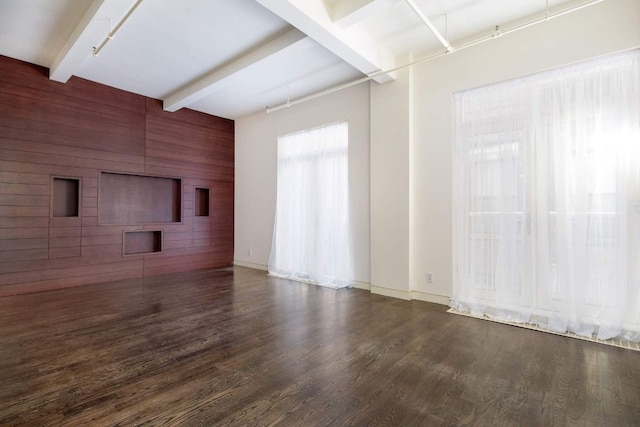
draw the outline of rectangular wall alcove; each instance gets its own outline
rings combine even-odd
[[[162,252],[162,230],[144,230],[126,231],[123,232],[123,255],[136,255]]]
[[[51,217],[79,217],[80,207],[80,178],[52,177],[51,197],[52,199]]]
[[[197,217],[209,217],[209,188],[201,188],[195,187],[195,204],[194,215]]]
[[[181,180],[177,178],[170,178],[102,172],[100,176],[99,193],[99,221],[100,225],[115,224],[123,225],[134,224],[175,223],[181,222]]]

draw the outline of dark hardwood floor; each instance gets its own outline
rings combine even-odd
[[[403,301],[370,294],[360,290],[332,290],[265,276],[264,272],[238,267],[224,270],[206,270],[0,298],[0,425],[217,425],[338,425],[442,426],[457,425],[490,426],[551,426],[556,425],[619,426],[640,424],[640,353],[448,314],[445,307],[417,301]]]

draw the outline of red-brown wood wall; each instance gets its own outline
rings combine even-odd
[[[230,266],[233,259],[234,127],[233,121],[185,109],[172,113],[163,111],[159,101],[73,77],[65,84],[51,81],[45,68],[0,56],[0,296],[197,269]],[[180,223],[107,225],[98,225],[98,192],[100,171],[180,178],[182,186],[182,217]],[[51,196],[52,176],[80,178],[80,217],[53,217]],[[163,252],[155,254],[123,256],[123,230],[163,229]],[[209,187],[210,209],[208,217],[194,216],[194,187]]]

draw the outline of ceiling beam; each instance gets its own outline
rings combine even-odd
[[[333,22],[330,12],[326,8],[322,0],[256,0],[262,5],[309,36],[318,43],[367,76],[372,73],[394,68],[396,64],[394,56],[388,51],[377,44],[372,38],[356,27],[342,28]],[[374,80],[380,84],[395,79],[392,73],[378,75]]]
[[[298,49],[311,46],[315,43],[303,33],[294,28],[276,38],[265,43],[246,54],[227,64],[172,94],[163,100],[163,110],[174,112],[195,102],[223,88],[236,76],[243,71],[258,64],[266,59],[291,49]]]
[[[90,56],[94,46],[101,42],[111,30],[109,20],[115,23],[129,10],[131,4],[117,0],[93,0],[87,10],[58,54],[50,67],[49,78],[56,81],[66,83],[86,58]]]
[[[341,0],[334,4],[331,10],[331,18],[333,22],[343,28],[345,28],[356,24],[364,20],[385,6],[381,0]]]

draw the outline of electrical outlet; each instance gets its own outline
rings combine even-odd
[[[426,282],[429,283],[433,283],[433,277],[431,272],[427,272],[426,275]]]

